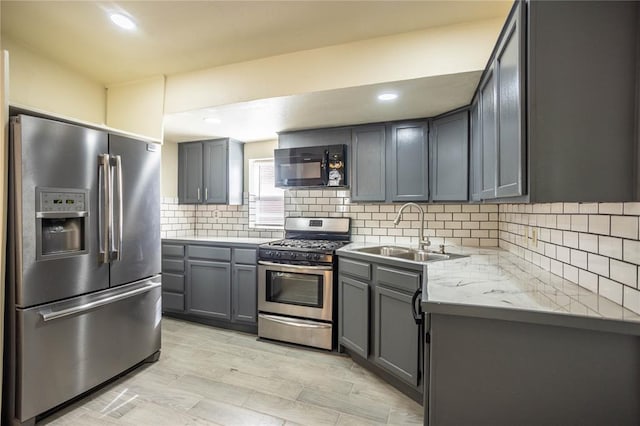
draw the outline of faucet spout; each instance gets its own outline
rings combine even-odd
[[[418,246],[418,250],[425,250],[431,243],[427,236],[425,240],[424,231],[424,212],[423,208],[419,205],[413,202],[409,202],[402,205],[395,218],[393,222],[395,227],[398,225],[402,217],[403,211],[407,208],[411,206],[415,207],[419,210],[420,216],[419,241]]]

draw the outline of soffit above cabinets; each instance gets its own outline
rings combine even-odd
[[[164,137],[166,142],[176,142],[221,137],[230,137],[247,142],[257,141],[277,138],[277,132],[310,128],[317,128],[435,116],[461,106],[469,104],[480,77],[482,71],[473,71],[463,73],[430,77],[394,82],[265,99],[166,115],[164,121]],[[398,93],[398,98],[393,101],[382,102],[377,99],[378,94],[388,92]]]

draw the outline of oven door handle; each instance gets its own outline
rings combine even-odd
[[[316,266],[304,265],[286,264],[271,262],[263,261],[259,261],[258,264],[261,265],[277,267],[282,268],[288,268],[302,270],[318,270],[329,271],[334,268],[331,266]]]
[[[259,314],[259,317],[267,320],[286,325],[290,326],[306,328],[319,328],[323,329],[326,328],[330,328],[333,326],[330,324],[319,323],[317,322],[291,318],[289,319],[284,319],[278,316],[263,314]]]

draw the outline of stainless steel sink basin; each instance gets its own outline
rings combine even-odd
[[[366,247],[354,250],[360,252],[378,255],[392,257],[400,257],[403,255],[413,252],[413,250],[406,248],[402,247],[388,246],[376,246],[374,247]]]
[[[393,258],[404,259],[419,262],[429,262],[456,259],[467,256],[463,255],[446,253],[446,254],[421,250],[415,250],[403,247],[387,246],[375,246],[373,247],[366,247],[358,249],[354,249],[354,251],[376,255]]]

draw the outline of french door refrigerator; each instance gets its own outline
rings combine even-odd
[[[156,359],[160,349],[161,300],[160,257],[160,209],[159,188],[160,152],[156,145],[104,131],[27,115],[19,115],[11,119],[9,198],[7,309],[7,363],[5,367],[6,413],[11,424],[33,423],[37,416],[91,389],[143,361]]]

